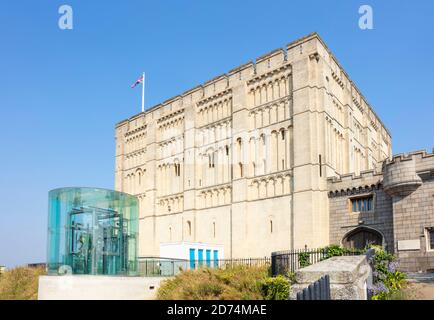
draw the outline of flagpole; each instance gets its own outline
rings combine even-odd
[[[145,104],[144,106],[145,100],[145,72],[143,72],[142,90],[142,112],[146,111],[145,110]]]

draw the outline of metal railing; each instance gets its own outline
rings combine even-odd
[[[330,280],[329,275],[325,275],[315,282],[309,285],[308,287],[297,293],[296,298],[298,300],[331,300],[330,284]]]
[[[309,265],[319,262],[328,258],[328,256],[326,248],[320,248],[316,249],[302,249],[285,251],[273,252],[271,256],[271,272],[274,277],[279,274],[283,275],[287,275]],[[347,256],[358,255],[363,254],[363,251],[356,249],[347,249],[343,250],[341,255]]]
[[[237,266],[269,266],[271,263],[271,258],[267,257],[262,258],[229,259],[209,260],[187,260],[177,259],[145,258],[139,259],[138,272],[140,276],[172,276],[177,274],[182,271],[203,268],[221,268],[219,269],[229,268]]]

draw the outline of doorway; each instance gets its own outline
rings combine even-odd
[[[377,231],[369,228],[360,227],[352,231],[345,236],[342,242],[343,246],[347,248],[362,249],[370,245],[377,245],[382,246],[383,242],[383,238],[381,234]]]

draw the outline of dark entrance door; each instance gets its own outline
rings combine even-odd
[[[343,241],[343,245],[347,248],[351,248],[362,249],[369,245],[382,245],[382,237],[380,233],[374,230],[370,229],[362,228],[358,228],[346,236]]]

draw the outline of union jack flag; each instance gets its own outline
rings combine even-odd
[[[144,79],[143,75],[139,77],[134,83],[134,84],[131,85],[131,88],[135,88],[138,84],[142,83]]]

